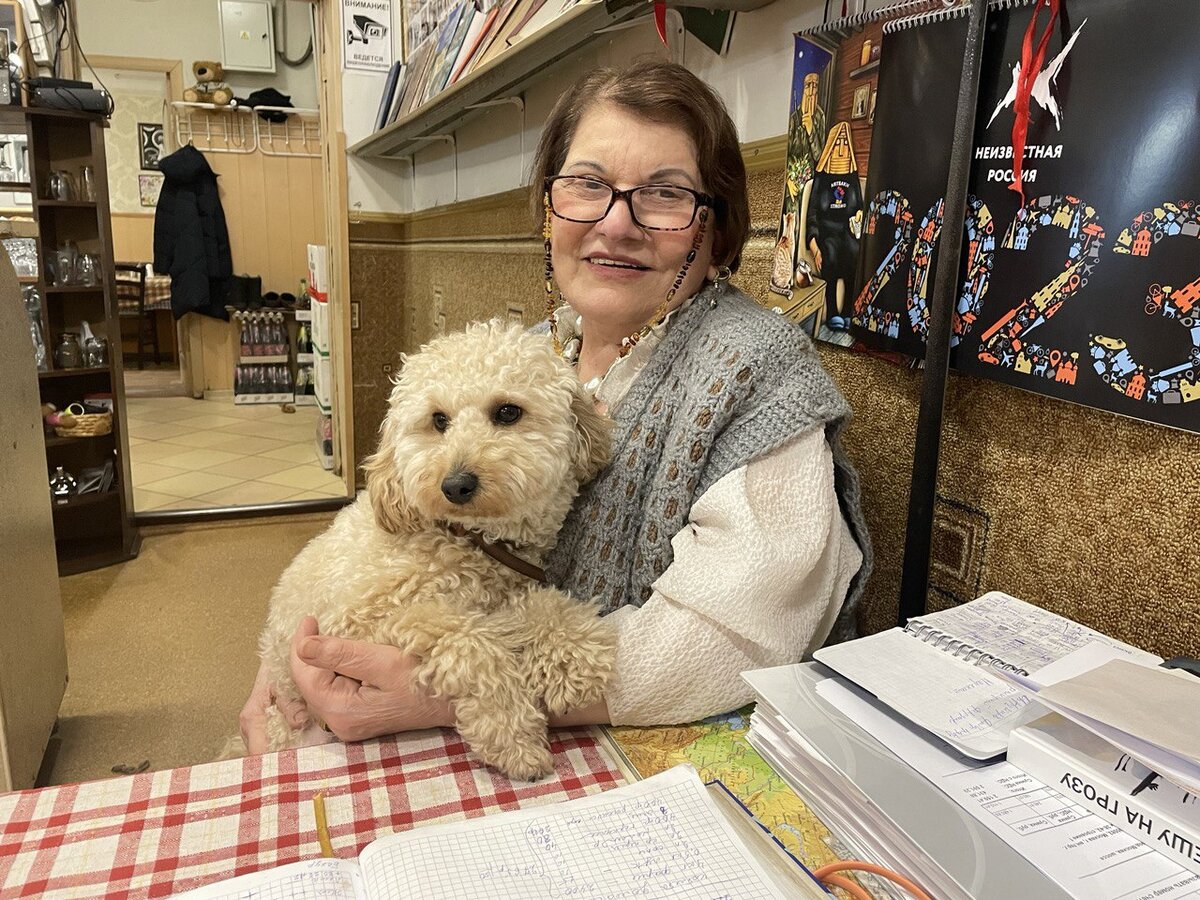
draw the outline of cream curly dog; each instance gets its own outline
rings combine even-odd
[[[406,362],[390,396],[378,450],[364,465],[368,489],[296,557],[275,587],[259,649],[281,700],[298,698],[288,667],[289,641],[303,615],[316,615],[322,633],[395,645],[420,659],[416,681],[437,695],[453,698],[458,730],[480,758],[513,778],[531,779],[553,769],[546,736],[547,712],[562,712],[598,700],[614,667],[615,639],[595,609],[508,567],[485,553],[468,532],[505,544],[517,556],[539,567],[556,542],[557,533],[579,489],[606,464],[610,447],[608,421],[597,413],[569,367],[553,352],[549,339],[494,322],[434,340]],[[267,726],[272,750],[303,744],[302,732],[291,730],[278,710],[272,709]]]

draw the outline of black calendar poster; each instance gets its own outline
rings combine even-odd
[[[1034,6],[1002,0],[990,8],[972,153],[973,164],[954,318],[953,367],[1043,394],[1193,431],[1200,431],[1200,162],[1200,112],[1198,108],[1200,5],[1192,0],[1065,0],[1029,95],[1030,120],[1022,160],[1022,196],[1013,190],[1013,127],[1022,43]],[[966,29],[966,13],[897,21],[886,27],[862,245],[849,326],[856,338],[875,348],[921,354],[928,321],[957,91]]]

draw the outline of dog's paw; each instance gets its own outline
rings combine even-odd
[[[552,714],[561,714],[587,706],[601,699],[613,671],[612,661],[567,652],[530,660],[530,677],[546,708]]]
[[[511,746],[490,755],[484,761],[493,766],[511,780],[520,781],[536,781],[554,772],[553,758],[547,746],[537,745],[519,746]]]

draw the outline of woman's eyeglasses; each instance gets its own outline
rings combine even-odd
[[[713,207],[716,201],[714,197],[684,187],[668,184],[654,184],[642,185],[621,191],[594,177],[568,176],[547,177],[545,185],[549,198],[551,211],[555,216],[570,221],[584,223],[598,222],[605,218],[619,198],[628,203],[634,223],[649,230],[678,231],[688,229],[695,219],[697,210],[702,206]]]

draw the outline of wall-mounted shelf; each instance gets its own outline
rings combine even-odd
[[[96,205],[96,201],[70,200],[60,200],[38,199],[34,201],[38,207],[49,208],[66,208],[95,209]]]
[[[853,79],[859,78],[879,68],[880,64],[880,59],[874,59],[864,65],[854,69],[849,72],[849,77]]]
[[[439,140],[476,115],[492,101],[516,95],[530,83],[543,75],[546,68],[567,57],[594,40],[597,32],[648,10],[647,4],[638,0],[599,0],[577,6],[556,19],[553,24],[522,40],[506,52],[438,94],[422,106],[350,147],[348,153],[365,158],[392,158],[410,156],[433,140]]]

